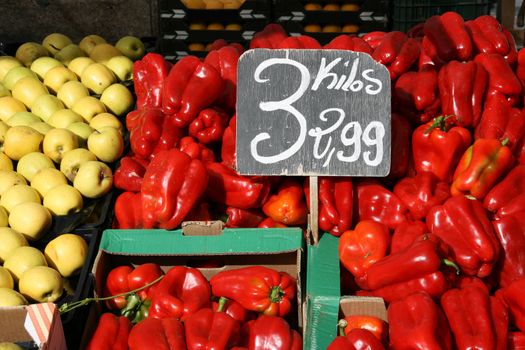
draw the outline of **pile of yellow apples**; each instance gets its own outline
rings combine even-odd
[[[0,56],[0,264],[0,306],[20,305],[29,302],[53,302],[59,299],[63,290],[63,279],[78,274],[86,259],[87,245],[83,237],[65,232],[47,244],[43,252],[31,246],[48,232],[55,217],[77,213],[82,209],[85,199],[102,197],[112,189],[113,173],[109,165],[120,158],[124,149],[122,118],[134,107],[133,95],[124,83],[132,78],[133,63],[146,53],[141,39],[131,36],[125,36],[112,45],[99,35],[87,35],[77,45],[63,33],[51,33],[41,43],[29,42],[21,45],[14,56]]]

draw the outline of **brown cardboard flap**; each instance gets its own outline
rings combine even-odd
[[[342,296],[340,302],[340,306],[341,310],[345,316],[356,315],[361,315],[378,317],[388,323],[387,314],[387,310],[383,299],[378,297],[370,297],[348,296]]]
[[[24,327],[24,324],[27,313],[25,307],[21,306],[16,307],[0,307],[0,325],[2,325],[0,332],[0,342],[9,342],[26,341],[30,341],[33,339],[31,337]]]
[[[214,221],[187,221],[182,223],[181,226],[182,230],[182,234],[186,236],[200,236],[217,235],[221,235],[224,228],[224,222],[219,220]]]

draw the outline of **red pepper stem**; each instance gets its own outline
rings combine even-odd
[[[502,146],[506,146],[509,142],[509,138],[504,138],[506,139],[502,140],[501,144]]]
[[[461,271],[458,265],[452,261],[448,259],[442,259],[442,264],[449,267],[453,267],[456,271],[456,274],[459,275]]]
[[[217,313],[218,312],[224,312],[225,310],[226,304],[228,301],[228,299],[224,297],[220,297],[218,303]]]
[[[345,332],[344,331],[347,326],[348,326],[348,322],[346,320],[342,319],[340,319],[338,323],[338,328],[340,337],[341,336],[345,336]]]
[[[93,301],[104,301],[114,299],[118,297],[133,295],[137,292],[152,286],[161,280],[165,276],[162,275],[156,279],[148,284],[141,287],[128,292],[122,293],[115,295],[107,297],[103,297],[87,298],[71,303],[65,303],[60,306],[59,310],[60,314],[63,314],[71,311],[75,309],[86,305]]]
[[[277,286],[271,288],[270,294],[269,298],[272,303],[278,303],[281,301],[285,294],[281,287]]]
[[[428,134],[429,133],[434,129],[438,128],[441,130],[446,132],[447,131],[446,124],[446,120],[452,116],[450,115],[446,116],[443,116],[435,117],[431,126],[425,130],[424,134]]]

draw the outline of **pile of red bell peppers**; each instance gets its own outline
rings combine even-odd
[[[383,346],[398,349],[505,349],[523,348],[525,329],[525,49],[517,51],[512,35],[491,16],[465,21],[458,13],[448,12],[430,18],[406,32],[373,32],[360,37],[342,35],[323,46],[309,36],[289,37],[279,25],[271,24],[254,36],[249,48],[286,49],[328,49],[351,50],[367,53],[388,68],[392,81],[392,162],[389,177],[379,179],[334,177],[321,177],[319,181],[319,225],[321,230],[340,237],[340,257],[342,265],[352,276],[344,293],[384,297],[388,305],[388,336],[382,338]],[[123,158],[115,174],[115,185],[123,191],[115,205],[116,227],[177,229],[183,220],[225,219],[227,227],[256,227],[305,226],[308,210],[308,181],[297,177],[240,176],[235,170],[235,115],[236,63],[243,49],[238,45],[217,41],[206,58],[186,57],[172,65],[156,54],[148,54],[134,65],[134,75],[137,109],[127,115],[126,125],[129,132],[132,152]]]
[[[145,263],[134,268],[130,266],[119,266],[111,270],[106,279],[104,291],[107,307],[114,311],[103,313],[87,348],[89,350],[202,350],[206,349],[221,350],[231,349],[238,350],[302,350],[302,337],[286,320],[296,312],[296,280],[289,274],[261,266],[253,266],[219,272],[208,281],[199,269],[180,266],[173,267],[164,274],[159,265],[152,263]]]

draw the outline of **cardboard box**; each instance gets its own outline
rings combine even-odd
[[[33,348],[30,344],[36,345],[37,349],[46,350],[67,350],[65,338],[59,313],[56,305],[52,303],[42,303],[19,307],[0,307],[0,323],[2,326],[0,330],[0,342],[12,342],[17,343],[28,348]]]
[[[298,312],[292,316],[294,325],[300,328],[302,324],[302,289],[303,278],[301,277],[304,245],[303,233],[300,228],[266,229],[223,229],[219,221],[202,226],[202,223],[185,223],[182,230],[169,231],[163,230],[108,230],[104,231],[93,269],[95,280],[95,294],[100,296],[106,277],[112,268],[125,264],[139,265],[148,262],[158,263],[165,272],[174,266],[197,266],[208,279],[220,271],[253,265],[260,265],[287,272],[297,279],[297,298]],[[101,310],[100,305],[93,305],[81,346],[86,346],[96,326],[96,321]],[[220,262],[221,268],[199,268],[200,264],[210,259]]]
[[[307,251],[307,276],[304,314],[304,331],[303,348],[310,350],[325,350],[337,335],[337,324],[341,316],[358,315],[364,315],[375,316],[387,321],[386,308],[382,298],[369,297],[341,296],[340,283],[340,266],[338,254],[338,238],[325,233],[316,245],[309,245]]]

